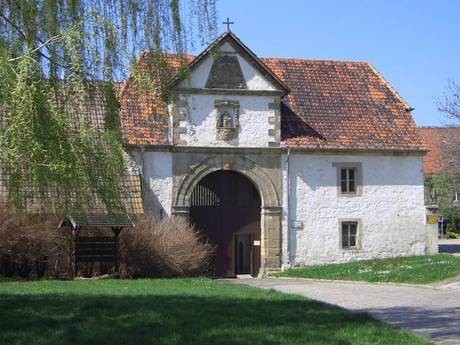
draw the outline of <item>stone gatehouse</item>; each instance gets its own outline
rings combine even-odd
[[[186,56],[188,64],[185,70],[173,77],[171,84],[171,101],[166,104],[153,95],[144,93],[129,79],[121,92],[121,117],[126,145],[142,172],[144,209],[149,213],[194,223],[207,239],[215,244],[214,273],[219,276],[246,274],[258,275],[292,266],[406,255],[423,255],[434,251],[432,234],[425,225],[425,216],[422,159],[425,152],[424,144],[411,117],[411,108],[371,65],[365,62],[306,60],[286,58],[259,58],[229,30],[223,34],[198,56]],[[146,67],[145,60],[152,57],[145,52],[137,62],[140,73],[155,73]],[[176,55],[164,55],[173,68],[178,66]]]

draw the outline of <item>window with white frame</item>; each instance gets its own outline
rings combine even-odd
[[[342,221],[341,224],[341,245],[342,249],[351,249],[358,248],[358,222],[356,221]]]

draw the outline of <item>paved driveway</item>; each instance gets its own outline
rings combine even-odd
[[[353,311],[367,312],[382,320],[401,327],[408,328],[418,333],[431,337],[436,343],[445,345],[460,344],[460,282],[451,283],[447,285],[431,287],[414,285],[371,284],[367,283],[336,282],[312,280],[270,278],[272,279],[238,279],[231,282],[245,284],[250,286],[267,289],[274,289],[286,293],[293,293],[328,303],[337,305]]]

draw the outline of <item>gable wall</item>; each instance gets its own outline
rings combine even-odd
[[[241,68],[244,77],[246,81],[247,88],[250,90],[268,90],[272,91],[278,89],[269,81],[255,68],[251,65],[247,59],[238,54],[232,46],[227,41],[219,48],[219,52],[237,54],[237,58]],[[181,88],[204,88],[215,57],[210,53],[208,56],[201,61],[184,81],[178,85]]]
[[[271,145],[270,143],[279,143],[280,139],[279,116],[279,97],[273,96],[253,96],[231,95],[181,94],[178,101],[175,103],[176,107],[175,114],[179,119],[175,121],[176,125],[174,140],[175,145],[192,146],[233,147],[267,147]],[[229,141],[220,140],[216,135],[217,109],[216,111],[214,102],[217,100],[233,100],[238,101],[240,105],[238,134],[236,138]]]
[[[229,41],[224,41],[194,66],[187,77],[174,92],[175,96],[170,108],[170,114],[172,129],[170,134],[173,144],[178,146],[247,147],[260,147],[279,146],[281,133],[280,124],[280,96],[282,91],[275,87],[271,80],[264,76],[255,66],[256,62],[246,56],[246,53]],[[235,101],[239,102],[239,127],[236,135],[230,135],[231,139],[224,140],[217,135],[217,111],[215,101]],[[237,57],[239,68],[234,59],[224,61],[219,58],[219,54],[230,54]],[[206,88],[206,85],[224,85],[233,89],[223,89]],[[244,84],[240,77],[244,78],[247,89],[238,88]],[[214,61],[220,61],[217,66],[213,67]],[[212,80],[211,84],[207,84],[208,79]],[[240,68],[242,75],[238,74]],[[235,69],[234,74],[230,74]]]
[[[295,154],[290,156],[290,170],[289,174],[290,194],[290,220],[301,220],[303,227],[297,230],[291,227],[289,240],[287,228],[287,174],[284,168],[284,205],[283,244],[284,262],[287,263],[287,243],[290,243],[291,265],[306,265],[345,262],[352,260],[426,254],[431,238],[431,234],[425,223],[422,157],[372,156],[339,156]],[[362,164],[362,179],[363,183],[362,196],[349,197],[338,196],[337,177],[337,168],[332,165],[336,162],[358,162]],[[360,219],[362,226],[362,247],[358,250],[341,249],[341,242],[339,226],[339,219]],[[285,154],[283,160],[283,168],[286,163]]]

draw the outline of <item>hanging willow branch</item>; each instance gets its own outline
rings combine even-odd
[[[126,171],[126,161],[118,112],[117,85],[125,80],[141,51],[184,53],[198,43],[209,42],[215,35],[215,0],[111,0],[101,1],[79,0],[46,0],[24,1],[0,0],[0,77],[2,81],[0,92],[0,163],[7,185],[10,204],[19,210],[25,210],[32,204],[43,212],[77,210],[88,211],[100,204],[110,212],[126,212],[123,200],[124,191],[123,182]],[[158,65],[151,69],[164,71],[167,66],[159,59],[152,59],[149,63]],[[149,80],[152,76],[138,74],[136,78]],[[152,83],[144,82],[145,87],[149,88]]]
[[[27,53],[27,55],[23,55],[13,58],[9,59],[8,62],[13,62],[19,59],[24,57],[28,57],[39,51],[43,48],[48,46],[49,45],[59,42],[62,38],[62,35],[60,34],[57,35],[52,37],[45,42],[41,44],[41,45]],[[45,55],[42,55],[42,56],[47,58],[49,61],[49,57]]]

